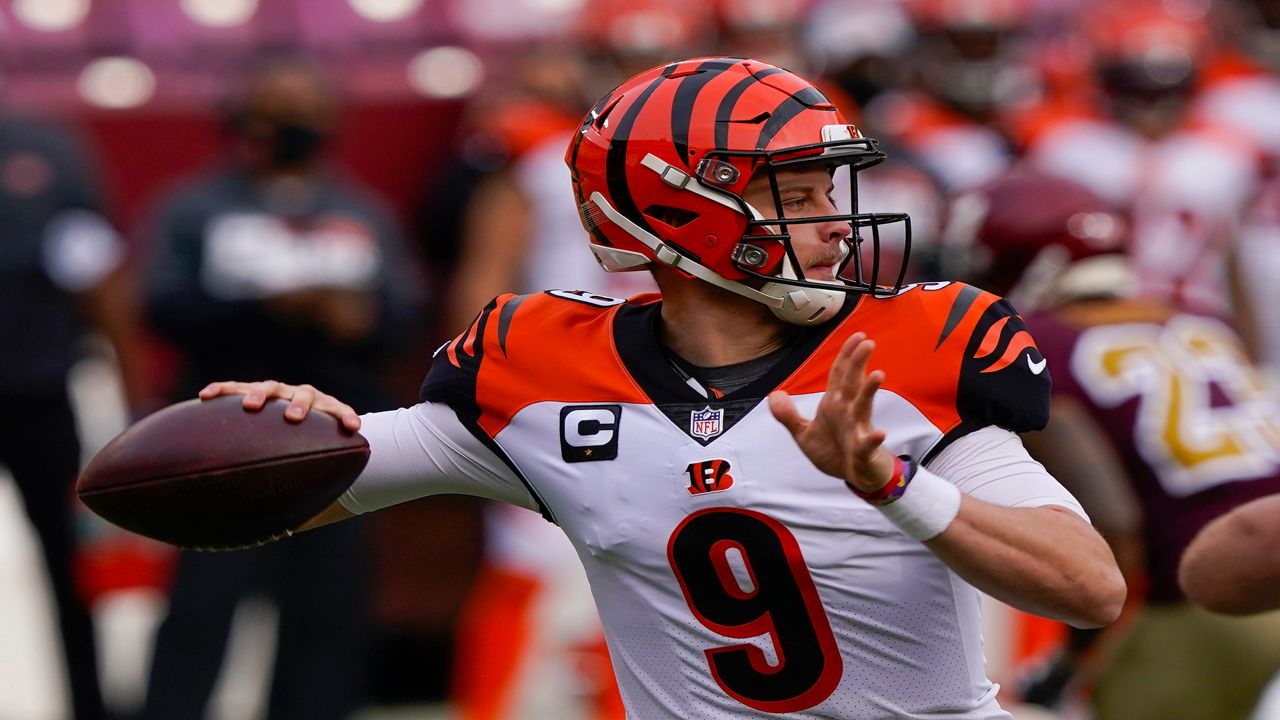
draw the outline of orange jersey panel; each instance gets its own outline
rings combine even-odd
[[[607,306],[579,300],[543,293],[521,296],[503,295],[491,302],[466,331],[441,350],[447,361],[460,371],[459,384],[467,384],[466,376],[475,373],[469,401],[481,410],[477,422],[489,437],[494,437],[521,408],[536,402],[552,400],[568,403],[586,403],[598,401],[646,403],[648,399],[627,373],[614,344],[612,319],[622,301]],[[610,300],[587,294],[598,304]],[[486,355],[497,357],[499,361],[481,362]]]
[[[868,368],[885,372],[884,390],[903,396],[945,435],[969,420],[975,425],[996,424],[1020,431],[1031,428],[1021,415],[1039,415],[1037,406],[1048,399],[1048,375],[1034,370],[1043,364],[1033,340],[1013,310],[997,296],[962,283],[929,283],[913,287],[892,298],[865,298],[808,360],[780,388],[798,394],[825,391],[829,369],[843,343],[855,332],[862,332],[877,343]],[[981,383],[983,387],[972,395],[992,394],[990,408],[975,408],[965,402],[966,389]]]

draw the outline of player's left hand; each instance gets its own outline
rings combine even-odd
[[[816,467],[826,473],[842,479],[864,492],[872,493],[884,486],[891,478],[894,467],[894,456],[884,445],[885,433],[873,425],[871,419],[873,396],[884,380],[883,372],[878,370],[867,373],[868,362],[876,344],[861,333],[855,333],[843,345],[830,369],[827,389],[812,419],[804,419],[786,392],[777,391],[769,395],[769,406],[774,415],[789,431],[800,448]]]

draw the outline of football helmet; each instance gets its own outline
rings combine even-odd
[[[1138,285],[1126,256],[1129,223],[1116,208],[1077,183],[1032,170],[1018,169],[953,199],[943,237],[943,270],[947,277],[966,281],[1007,298],[1021,310],[1028,311],[1088,297],[1118,297],[1132,294]]]
[[[1115,0],[1099,4],[1084,22],[1084,33],[1092,49],[1094,69],[1103,89],[1112,101],[1155,103],[1168,98],[1186,98],[1195,90],[1199,77],[1213,48],[1213,34],[1203,18],[1176,14],[1160,4]]]
[[[787,71],[759,61],[737,58],[698,58],[655,67],[628,80],[600,100],[585,117],[566,154],[582,219],[596,259],[606,271],[638,270],[656,262],[767,305],[780,319],[805,326],[822,322],[836,314],[848,292],[887,294],[898,290],[905,274],[905,259],[888,288],[880,285],[880,227],[903,222],[909,248],[909,218],[903,213],[858,213],[856,173],[884,161],[875,141],[864,137],[813,84]],[[821,162],[833,173],[848,174],[846,207],[837,202],[839,215],[785,219],[776,176],[780,170]],[[847,221],[854,230],[844,241],[844,256],[834,280],[806,279],[791,243],[790,225]],[[775,208],[753,208],[742,195],[754,176],[769,178]],[[858,251],[864,235],[870,235],[870,252]]]
[[[1042,92],[1042,80],[1030,58],[1033,9],[1029,0],[910,0],[904,4],[914,21],[919,40],[910,59],[921,86],[928,94],[974,120],[988,122],[1003,111],[1038,100]]]

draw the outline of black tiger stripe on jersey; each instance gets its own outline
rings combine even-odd
[[[935,350],[941,347],[943,343],[957,327],[972,305],[982,293],[981,289],[968,285],[964,285],[955,298],[949,311],[939,338],[935,346]]]
[[[498,326],[497,331],[499,346],[503,353],[506,354],[506,344],[512,319],[517,309],[529,296],[527,295],[521,295],[510,300],[504,304],[499,314]]]
[[[630,105],[620,118],[607,152],[606,159],[607,188],[617,211],[635,223],[650,234],[657,235],[656,231],[647,221],[640,211],[630,190],[628,179],[628,140],[633,126],[640,113],[658,87],[675,71],[678,65],[673,63],[666,66],[660,75],[651,82]]]
[[[998,367],[992,365],[992,359],[1005,359],[1009,354],[1029,360],[1042,357],[1022,319],[1007,300],[1000,299],[986,307],[971,330],[962,357],[956,402],[962,422],[947,433],[921,461],[928,462],[956,439],[985,426],[993,425],[1018,433],[1042,429],[1048,421],[1052,382],[1050,372],[1041,364],[1039,371],[1026,362],[1010,362]],[[1026,345],[1014,345],[1017,340],[1024,341]]]
[[[682,79],[673,100],[671,117],[672,131],[672,138],[677,151],[685,165],[689,167],[689,129],[691,125],[693,112],[697,97],[709,82],[737,63],[738,61],[721,59],[709,61],[699,66],[695,73]]]

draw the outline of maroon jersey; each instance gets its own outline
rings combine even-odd
[[[1196,532],[1213,518],[1246,501],[1280,491],[1280,401],[1247,360],[1236,332],[1214,318],[1182,313],[1157,305],[1131,301],[1089,303],[1029,317],[1028,324],[1053,372],[1054,394],[1073,397],[1084,403],[1117,450],[1142,509],[1150,586],[1148,602],[1165,603],[1181,600],[1176,569],[1181,555]]]

